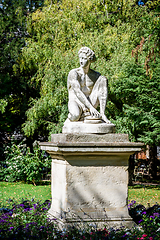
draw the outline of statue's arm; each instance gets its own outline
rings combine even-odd
[[[80,84],[78,80],[78,75],[76,71],[74,70],[73,70],[69,73],[68,80],[68,88],[72,88],[73,89],[75,94],[77,97],[81,102],[82,103],[88,108],[92,116],[97,117],[101,117],[100,113],[96,110],[88,100],[84,93],[82,92],[80,88]]]
[[[78,75],[76,71],[74,70],[73,70],[69,73],[68,78],[68,88],[72,88],[75,94],[80,101],[89,109],[93,106],[92,105],[88,100],[84,93],[82,92],[80,88],[80,84],[78,80]]]

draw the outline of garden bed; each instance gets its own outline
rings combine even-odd
[[[42,240],[59,239],[67,239],[69,240],[74,239],[84,240],[82,239],[90,240],[94,240],[125,239],[125,240],[130,239],[160,240],[160,205],[155,205],[149,208],[146,208],[142,205],[137,205],[135,201],[131,201],[129,204],[129,211],[134,220],[137,224],[131,229],[125,229],[123,226],[119,229],[106,229],[105,225],[101,230],[97,228],[96,224],[92,223],[90,226],[82,222],[82,227],[80,228],[75,225],[62,229],[58,229],[57,219],[49,219],[47,216],[47,212],[51,205],[51,201],[47,200],[43,203],[35,201],[34,200],[30,201],[26,199],[18,203],[12,200],[9,200],[9,204],[13,206],[9,208],[3,207],[0,208],[0,239],[11,240],[17,240],[21,239],[28,240],[36,239],[38,238]]]
[[[47,212],[50,207],[51,201],[50,199],[51,195],[50,185],[45,185],[33,186],[32,184],[0,182],[0,187],[2,193],[0,203],[0,239],[11,240],[30,240],[38,238],[42,240],[58,239],[67,240],[75,239],[79,240],[83,239],[90,240],[97,240],[122,239],[126,240],[131,239],[160,240],[160,207],[158,203],[160,202],[160,186],[150,186],[138,185],[129,187],[129,198],[130,200],[128,206],[130,215],[131,215],[135,222],[135,227],[131,229],[126,229],[123,227],[120,229],[106,229],[105,224],[102,229],[98,229],[94,223],[88,225],[82,222],[83,227],[79,228],[75,225],[71,226],[72,227],[59,230],[56,218],[51,221],[47,216]]]

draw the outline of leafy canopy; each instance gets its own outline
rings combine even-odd
[[[27,16],[27,38],[25,44],[13,67],[14,72],[16,76],[24,81],[35,90],[35,94],[29,94],[27,99],[30,99],[30,104],[26,113],[27,119],[23,125],[23,130],[26,136],[30,137],[35,134],[48,135],[51,133],[61,132],[63,123],[67,117],[67,104],[68,100],[67,85],[67,77],[68,73],[71,69],[79,66],[77,52],[81,46],[87,46],[94,50],[98,60],[91,66],[103,75],[107,76],[109,83],[109,97],[106,110],[106,115],[117,125],[117,132],[122,132],[129,133],[130,139],[137,140],[140,138],[147,143],[152,144],[154,143],[159,144],[159,129],[160,114],[159,88],[160,82],[158,69],[159,67],[159,6],[159,1],[146,2],[144,7],[138,6],[137,1],[108,1],[94,0],[90,1],[84,0],[83,1],[73,0],[52,1],[48,0],[43,6]]]

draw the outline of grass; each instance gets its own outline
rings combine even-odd
[[[51,198],[51,184],[34,186],[31,184],[26,184],[21,182],[11,183],[4,182],[0,182],[0,205],[6,206],[9,205],[8,201],[9,199],[13,199],[16,201],[22,200],[22,198],[25,199],[30,199],[28,200],[34,199],[38,201],[40,200],[43,202]]]
[[[142,204],[146,207],[150,206],[148,205],[152,206],[157,203],[160,204],[160,185],[156,186],[152,185],[148,186],[142,185],[136,185],[134,186],[130,186],[129,189],[128,199],[131,200],[135,200],[137,203]]]
[[[10,203],[8,203],[8,199],[14,199],[18,201],[22,199],[26,199],[26,198],[30,200],[34,198],[36,201],[40,200],[43,202],[51,198],[51,186],[50,184],[46,185],[42,185],[34,186],[31,184],[26,184],[19,182],[14,183],[0,182],[0,205],[2,205],[6,206]],[[134,186],[130,186],[129,189],[128,199],[131,201],[131,200],[135,200],[137,203],[142,204],[147,207],[149,203],[151,206],[157,203],[160,204],[160,185],[158,186],[152,186],[154,185],[148,186],[140,185],[136,185]]]

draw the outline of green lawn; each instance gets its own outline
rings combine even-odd
[[[22,198],[31,200],[33,198],[38,201],[39,199],[43,202],[46,200],[51,198],[51,185],[44,185],[34,186],[31,184],[25,184],[20,182],[14,183],[12,183],[0,182],[0,205],[6,206],[9,204],[8,200],[10,199],[14,199],[17,201],[21,200]],[[151,206],[156,203],[160,204],[160,186],[149,186],[135,185],[137,186],[129,187],[129,194],[128,199],[130,200],[134,200],[138,203],[140,203],[146,206],[148,206],[148,202]]]
[[[129,194],[128,199],[130,200],[134,200],[138,203],[145,205],[147,207],[149,205],[151,206],[157,203],[160,204],[160,185],[158,186],[152,186],[154,185],[148,186],[140,185],[136,185],[132,187],[129,187]]]
[[[40,200],[43,202],[46,200],[51,198],[51,185],[44,185],[34,186],[31,184],[25,184],[20,182],[12,183],[0,182],[0,204],[7,206],[9,204],[8,201],[10,199],[14,199],[17,201],[21,200],[22,198],[25,199],[27,199],[26,198],[30,200],[34,198],[36,201]]]

